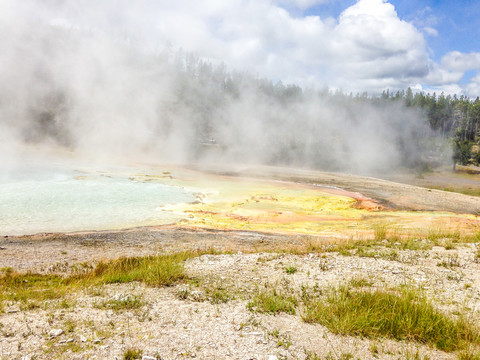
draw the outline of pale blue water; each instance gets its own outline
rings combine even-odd
[[[133,181],[125,175],[104,175],[92,173],[88,174],[78,173],[51,168],[52,169],[23,169],[0,176],[0,235],[11,235],[32,234],[42,232],[62,232],[124,229],[138,226],[161,225],[178,221],[183,217],[162,209],[164,205],[192,202],[196,197],[180,187],[151,182],[146,183]],[[85,179],[75,178],[85,175]]]

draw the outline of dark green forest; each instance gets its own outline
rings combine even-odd
[[[398,91],[393,94],[388,91],[384,91],[379,99],[372,99],[372,101],[380,101],[385,102],[394,101],[400,101],[404,103],[406,107],[411,107],[419,109],[427,120],[430,127],[440,136],[450,140],[453,152],[453,162],[465,165],[471,164],[479,166],[480,160],[480,150],[479,146],[480,138],[479,128],[480,118],[480,97],[473,100],[464,96],[453,96],[442,93],[440,95],[420,92],[414,94],[410,88],[405,91]]]

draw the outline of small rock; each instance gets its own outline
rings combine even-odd
[[[142,360],[157,360],[157,358],[149,356],[143,355],[142,358]]]
[[[115,301],[127,301],[132,300],[132,299],[131,295],[127,294],[126,295],[121,293],[114,295],[112,299]]]
[[[87,342],[87,338],[82,335],[79,337],[79,340],[84,343]]]
[[[61,329],[51,329],[48,334],[49,336],[53,337],[57,337],[63,334],[65,332]]]
[[[110,345],[103,345],[99,347],[100,350],[104,350],[110,347],[108,346]]]
[[[95,344],[99,344],[103,339],[94,339],[93,342]]]
[[[193,300],[200,301],[203,299],[204,295],[205,294],[201,291],[199,290],[195,290],[191,292],[191,296]]]
[[[71,343],[75,340],[72,338],[68,339],[67,338],[66,343]]]

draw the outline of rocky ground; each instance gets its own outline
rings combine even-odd
[[[186,273],[189,279],[171,287],[161,288],[148,287],[139,283],[117,284],[78,289],[61,300],[49,301],[34,309],[22,309],[18,303],[8,303],[0,317],[0,359],[95,359],[123,359],[129,349],[139,349],[145,359],[329,359],[455,359],[459,354],[442,352],[428,346],[409,342],[335,335],[322,325],[305,323],[302,319],[302,310],[298,309],[295,315],[259,313],[248,307],[250,298],[263,289],[272,287],[300,294],[304,288],[325,289],[333,285],[363,282],[369,287],[383,289],[400,285],[407,285],[422,289],[435,306],[448,314],[467,313],[471,319],[480,321],[480,264],[477,257],[478,244],[453,244],[447,241],[445,246],[425,246],[423,250],[404,250],[380,245],[373,248],[367,253],[353,249],[346,253],[319,251],[296,254],[299,244],[307,239],[248,233],[198,233],[172,229],[154,232],[143,230],[144,241],[130,233],[131,239],[122,232],[112,236],[95,234],[90,241],[87,237],[64,239],[3,239],[2,244],[0,266],[46,273],[69,273],[87,259],[92,262],[102,257],[130,256],[191,248],[226,248],[227,237],[229,254],[205,255],[187,260]],[[116,309],[107,304],[131,299],[136,305],[129,309]],[[266,245],[286,252],[254,252]],[[326,241],[317,237],[316,245]]]

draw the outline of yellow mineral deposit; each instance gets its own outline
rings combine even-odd
[[[380,226],[386,226],[403,234],[430,231],[440,228],[444,231],[460,231],[473,232],[480,224],[477,216],[442,212],[400,211],[386,208],[372,199],[368,199],[360,194],[345,191],[336,188],[316,187],[296,183],[216,176],[205,176],[200,180],[196,177],[189,176],[185,173],[171,181],[203,196],[195,203],[170,207],[169,211],[184,212],[186,218],[181,222],[182,226],[223,230],[236,230],[298,234],[347,236],[362,233],[372,234],[374,229]]]

